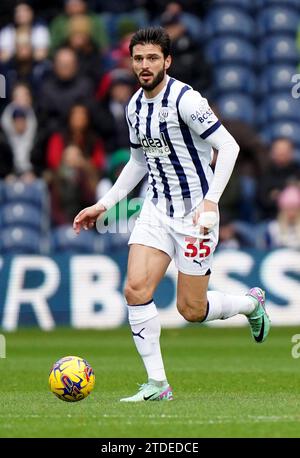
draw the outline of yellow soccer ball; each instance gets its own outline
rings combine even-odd
[[[49,379],[49,386],[51,391],[60,399],[69,402],[74,402],[79,401],[87,397],[93,389],[95,384],[95,376],[92,368],[87,361],[80,357],[74,356],[67,356],[57,361],[53,366],[50,372]]]

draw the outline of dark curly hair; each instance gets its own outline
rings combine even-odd
[[[170,54],[171,41],[169,36],[165,29],[161,27],[149,27],[147,28],[141,29],[136,32],[131,39],[129,47],[130,53],[132,57],[133,53],[133,47],[138,44],[145,44],[149,43],[160,46],[165,58]]]

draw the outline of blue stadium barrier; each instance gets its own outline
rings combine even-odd
[[[55,326],[70,326],[76,328],[95,328],[99,329],[114,328],[128,324],[127,308],[123,290],[126,279],[128,250],[125,248],[112,255],[103,255],[95,256],[60,254],[36,258],[28,256],[3,256],[2,261],[0,281],[0,327],[7,331],[14,331],[24,326],[32,326],[47,330]],[[295,312],[299,299],[299,277],[300,254],[299,250],[282,247],[276,250],[240,249],[229,248],[225,249],[218,248],[214,255],[214,269],[210,282],[210,289],[232,293],[233,281],[238,281],[237,291],[244,295],[254,285],[260,285],[266,292],[268,302],[267,306],[274,325],[290,325],[295,326],[300,324],[300,314]],[[162,328],[187,326],[187,322],[178,312],[176,305],[176,292],[177,270],[173,262],[153,296],[158,308]],[[224,320],[217,323],[223,326],[232,326],[232,320]],[[246,326],[246,319],[241,316],[235,325]],[[263,245],[265,227],[260,227],[261,234],[260,238]],[[16,282],[16,273],[22,281]]]
[[[234,35],[239,36],[248,40],[253,40],[255,37],[255,23],[250,15],[238,9],[230,7],[222,7],[211,10],[206,17],[204,24],[207,38],[210,38],[218,36],[229,36]]]
[[[255,121],[255,108],[253,100],[251,97],[243,94],[227,94],[220,97],[216,99],[217,106],[221,113],[223,118],[227,119],[231,119],[240,120],[250,124],[253,124]]]
[[[248,65],[252,67],[254,66],[257,60],[256,51],[253,45],[245,40],[237,37],[220,37],[212,40],[206,45],[205,50],[205,54],[208,61],[214,65],[225,64],[229,64],[233,65],[235,64]]]

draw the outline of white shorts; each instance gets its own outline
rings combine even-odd
[[[166,253],[173,259],[178,270],[184,274],[201,276],[209,274],[212,266],[213,253],[216,247],[218,241],[219,223],[205,236],[199,235],[199,229],[194,226],[192,222],[192,213],[188,215],[184,218],[174,219],[160,213],[152,202],[146,198],[141,211],[129,240],[128,244],[140,244],[158,249]]]

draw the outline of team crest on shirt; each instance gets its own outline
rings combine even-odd
[[[166,122],[166,120],[168,116],[168,108],[166,107],[162,107],[159,112],[158,117],[160,122]]]

